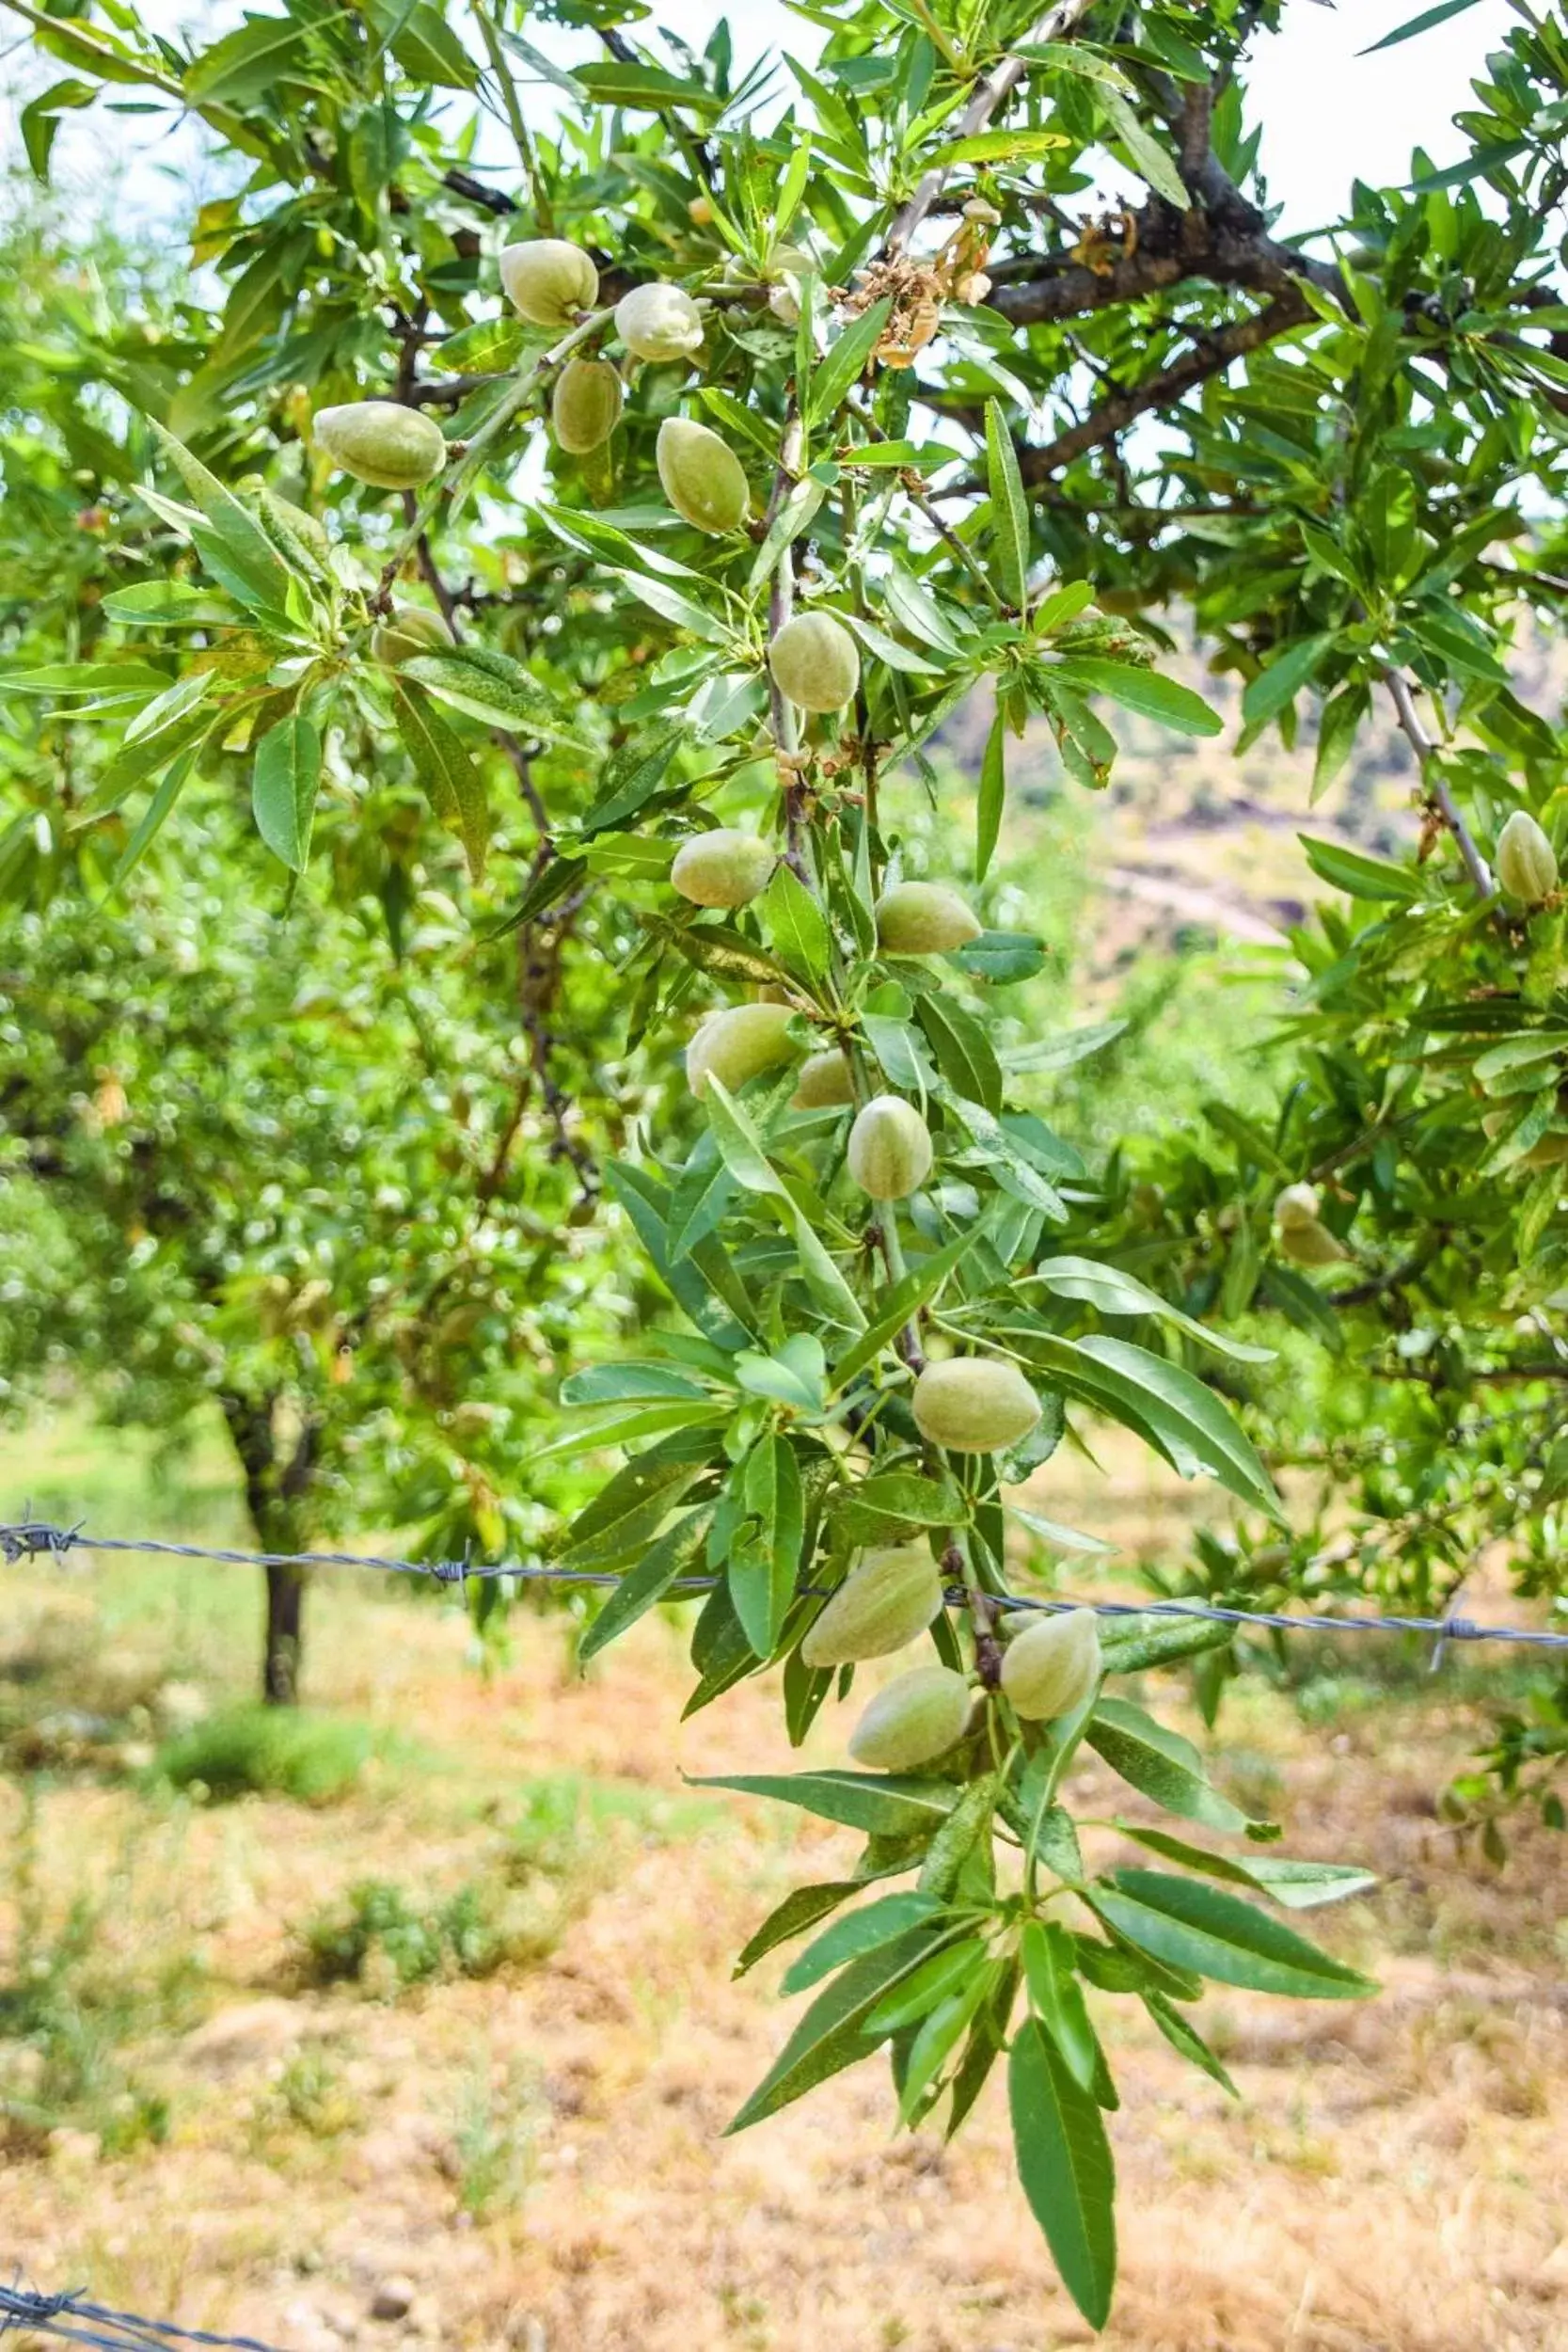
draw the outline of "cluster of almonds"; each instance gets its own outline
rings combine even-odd
[[[814,1669],[833,1668],[894,1654],[927,1631],[944,1605],[940,1571],[925,1545],[911,1544],[865,1552],[812,1626],[801,1645],[802,1661]],[[847,1744],[854,1760],[874,1770],[901,1771],[927,1762],[950,1750],[968,1728],[972,1701],[970,1681],[954,1668],[938,1666],[910,1670],[884,1687],[864,1708]],[[1098,1685],[1102,1662],[1097,1618],[1092,1610],[1077,1609],[1039,1619],[1007,1644],[1001,1668],[1001,1689],[1021,1719],[1041,1722],[1057,1719],[1080,1707]]]
[[[943,1604],[938,1571],[927,1548],[911,1546],[865,1554],[811,1629],[801,1652],[809,1665],[831,1665],[892,1653],[928,1627]],[[1000,1453],[1026,1437],[1041,1415],[1034,1391],[1014,1365],[1001,1359],[963,1358],[927,1364],[915,1381],[911,1408],[923,1438],[945,1451]],[[421,411],[394,402],[369,401],[320,410],[312,421],[315,442],[341,469],[374,486],[413,491],[439,475],[448,454],[440,426]],[[870,1703],[850,1744],[858,1760],[892,1770],[939,1755],[961,1735],[971,1703],[964,1677],[941,1666],[906,1674]],[[660,423],[655,458],[665,497],[688,524],[715,537],[740,530],[750,514],[750,488],[739,458],[717,432],[673,417]],[[1043,1720],[1069,1711],[1092,1689],[1100,1669],[1098,1633],[1092,1613],[1078,1612],[1034,1625],[1007,1647],[1001,1684],[1020,1715]],[[831,612],[811,610],[787,620],[771,638],[767,658],[776,691],[808,715],[838,712],[857,695],[861,660],[854,636]],[[900,1096],[882,1093],[859,1107],[847,1144],[847,1171],[871,1200],[887,1203],[910,1197],[926,1182],[934,1161],[932,1136],[918,1109]],[[699,1096],[712,1076],[730,1091],[797,1054],[791,1005],[772,1000],[728,1008],[705,1019],[687,1050],[687,1079]],[[499,258],[504,292],[524,320],[547,331],[569,330],[591,317],[599,276],[590,256],[565,240],[543,239],[508,246]],[[735,909],[755,898],[770,882],[778,853],[756,834],[720,827],[688,839],[674,857],[671,879],[678,893],[699,907]],[[875,910],[879,946],[889,956],[923,956],[955,950],[980,935],[981,927],[966,901],[944,884],[903,881],[884,892]],[[632,358],[657,365],[692,358],[705,341],[702,310],[685,289],[656,280],[634,288],[614,307],[614,333]],[[554,382],[551,428],[562,450],[586,455],[610,438],[623,411],[623,376],[608,359],[570,356]],[[451,637],[439,614],[399,605],[372,634],[374,658],[392,665]],[[850,1063],[837,1047],[806,1057],[792,1102],[801,1110],[847,1106],[855,1100]]]

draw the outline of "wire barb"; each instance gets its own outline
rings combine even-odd
[[[277,2348],[248,2337],[220,2335],[119,2312],[90,2302],[78,2290],[46,2296],[18,2287],[0,2286],[0,2336],[12,2329],[100,2347],[102,2352],[170,2352],[178,2345],[215,2346],[219,2352],[277,2352]]]
[[[15,1523],[0,1523],[0,1556],[13,1565],[34,1557],[62,1558],[74,1549],[195,1559],[228,1565],[308,1568],[340,1566],[421,1577],[462,1591],[469,1581],[510,1580],[585,1587],[619,1585],[620,1570],[578,1570],[519,1561],[414,1560],[349,1551],[277,1553],[178,1543],[159,1538],[102,1536],[85,1533],[85,1520],[66,1528],[26,1517]],[[1117,1600],[997,1594],[990,1597],[1000,1612],[1034,1611],[1050,1613],[1085,1607],[1105,1617],[1149,1616],[1186,1618],[1285,1631],[1330,1634],[1388,1632],[1433,1637],[1435,1669],[1448,1644],[1489,1641],[1568,1652],[1568,1631],[1491,1625],[1452,1614],[1436,1617],[1315,1614],[1260,1611],[1185,1600]],[[679,1579],[667,1589],[673,1597],[711,1592],[721,1580],[712,1575]],[[960,1606],[966,1595],[948,1596]]]

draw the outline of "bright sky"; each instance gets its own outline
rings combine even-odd
[[[1422,142],[1438,165],[1456,160],[1464,146],[1450,118],[1469,102],[1469,84],[1512,21],[1507,0],[1481,0],[1428,34],[1373,57],[1357,54],[1422,10],[1423,0],[1343,0],[1338,8],[1291,0],[1280,34],[1259,41],[1250,81],[1253,119],[1263,124],[1262,156],[1273,199],[1284,206],[1282,227],[1298,233],[1335,219],[1345,205],[1353,174],[1374,183],[1402,180],[1413,144]],[[167,178],[167,167],[191,151],[185,141],[153,127],[158,118],[109,114],[102,103],[87,114],[64,117],[55,151],[62,184],[102,194],[110,174],[124,173],[116,206],[162,216],[185,210]],[[779,0],[731,0],[737,52],[747,56],[785,45],[810,62],[822,45],[823,33]],[[143,15],[161,33],[198,22],[223,30],[242,17],[237,0],[147,0]],[[700,49],[722,10],[717,0],[663,0],[658,21]],[[540,26],[532,37],[559,56],[581,56],[587,36]],[[554,95],[544,88],[532,94],[530,111],[550,112]]]

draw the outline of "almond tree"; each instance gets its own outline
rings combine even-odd
[[[1536,1421],[1495,1498],[1514,1518],[1550,1512],[1561,1259],[1560,733],[1512,683],[1513,633],[1564,596],[1555,542],[1568,317],[1554,279],[1568,40],[1529,7],[1478,84],[1460,164],[1355,196],[1342,234],[1298,246],[1272,229],[1245,107],[1246,47],[1278,1],[985,8],[941,0],[816,12],[830,38],[815,71],[788,60],[781,113],[719,32],[703,56],[643,40],[633,10],[564,0],[573,63],[544,57],[511,0],[257,15],[194,56],[144,34],[129,8],[63,21],[7,0],[69,72],[26,115],[40,169],[60,116],[121,85],[198,115],[254,168],[241,194],[202,208],[195,250],[231,279],[219,339],[132,381],[122,354],[104,369],[145,414],[146,477],[114,523],[130,579],[102,596],[74,662],[11,670],[6,690],[106,723],[73,861],[123,882],[156,834],[176,863],[183,796],[245,776],[259,831],[298,899],[331,890],[378,839],[384,773],[415,778],[468,858],[478,926],[523,932],[574,902],[656,1089],[605,1185],[665,1300],[631,1359],[581,1367],[562,1390],[588,1447],[626,1456],[560,1537],[556,1566],[618,1580],[583,1645],[594,1651],[693,1578],[712,1580],[693,1634],[694,1708],[772,1665],[797,1742],[867,1660],[931,1646],[857,1716],[847,1769],[726,1779],[865,1833],[856,1870],[789,1898],[741,1957],[817,1930],[784,1982],[816,1997],[738,2125],[887,2046],[901,2119],[956,2129],[1005,2050],[1021,2177],[1070,2294],[1097,2326],[1113,2295],[1112,2080],[1084,1985],[1137,1999],[1183,2055],[1226,2080],[1187,2010],[1206,1980],[1338,1998],[1368,1984],[1276,1917],[1367,1882],[1257,1851],[1273,1836],[1209,1785],[1195,1749],[1104,1682],[1203,1649],[1210,1628],[1028,1612],[1009,1586],[1019,1557],[1074,1540],[1013,1500],[1076,1413],[1119,1421],[1185,1475],[1214,1479],[1265,1533],[1209,1572],[1244,1582],[1292,1560],[1269,1468],[1222,1391],[1266,1380],[1257,1348],[1211,1319],[1261,1309],[1349,1346],[1374,1395],[1430,1327],[1434,1413],[1456,1380],[1521,1381]],[[1106,782],[1118,707],[1196,736],[1221,723],[1166,662],[1168,610],[1244,681],[1243,741],[1312,723],[1324,788],[1386,705],[1416,760],[1421,833],[1403,862],[1313,847],[1332,903],[1303,947],[1298,1082],[1269,1135],[1218,1107],[1216,1154],[1173,1141],[1152,1213],[1117,1171],[1091,1170],[1027,1104],[1031,1053],[1006,994],[1038,966],[1038,941],[983,922],[1014,736],[1042,713],[1077,784]],[[927,745],[977,689],[994,698],[967,872],[920,873],[911,822]],[[1083,1744],[1183,1828],[1117,1824],[1155,1859],[1131,1867],[1061,1802]],[[1443,1534],[1388,1547],[1427,1578],[1490,1502],[1472,1470]],[[42,886],[36,809],[8,836],[18,887]],[[1105,156],[1139,193],[1112,212],[1085,204]],[[473,144],[481,113],[504,124],[515,153],[491,171]],[[559,91],[559,129],[531,128],[521,85]],[[1376,1518],[1377,1465],[1344,1462],[1354,1496]]]

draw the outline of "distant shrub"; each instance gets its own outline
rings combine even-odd
[[[201,1789],[214,1800],[226,1801],[251,1793],[283,1795],[306,1804],[327,1804],[351,1792],[376,1749],[376,1736],[364,1725],[292,1710],[255,1706],[217,1714],[164,1744],[154,1763],[153,1773],[178,1788]]]
[[[496,1896],[481,1883],[467,1882],[439,1906],[419,1907],[392,1883],[373,1878],[356,1883],[341,1901],[321,1911],[299,1931],[305,1976],[316,1984],[356,1980],[371,1991],[389,1994],[439,1978],[489,1976],[513,1955],[515,1947]]]

